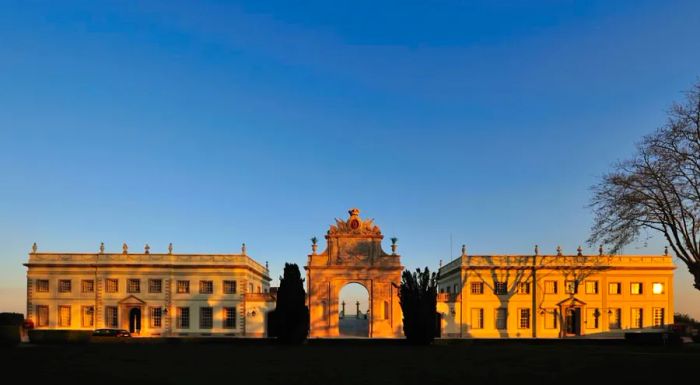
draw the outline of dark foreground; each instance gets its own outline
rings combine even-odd
[[[688,374],[693,378],[700,363],[700,347],[694,344],[677,347],[630,346],[621,344],[534,344],[523,342],[473,343],[468,341],[438,341],[435,345],[422,347],[406,346],[398,341],[313,341],[305,345],[293,347],[278,346],[267,341],[230,340],[226,342],[210,343],[181,342],[173,343],[158,343],[133,340],[128,343],[98,343],[60,346],[32,345],[0,349],[5,378],[12,372],[19,374],[19,381],[31,383],[55,383],[132,384],[141,383],[204,384],[210,383],[239,384],[404,384],[427,383],[457,384],[475,380],[513,384],[536,380],[540,383],[608,383],[617,380],[623,383],[662,381],[666,383],[673,377]]]

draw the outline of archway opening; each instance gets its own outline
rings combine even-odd
[[[339,335],[342,337],[369,337],[369,328],[371,317],[369,310],[369,294],[367,289],[362,285],[358,283],[349,283],[342,287],[339,294]]]

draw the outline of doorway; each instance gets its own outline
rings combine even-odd
[[[566,310],[565,324],[566,328],[566,335],[571,336],[577,336],[581,335],[581,308],[577,307],[571,307]]]
[[[135,307],[130,309],[129,314],[129,331],[136,334],[140,333],[141,327],[141,307]]]
[[[372,316],[369,310],[369,292],[364,286],[358,283],[349,283],[342,287],[339,294],[339,335],[342,337],[369,337],[369,326]]]

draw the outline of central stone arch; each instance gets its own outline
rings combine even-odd
[[[400,255],[396,254],[394,246],[392,254],[387,254],[382,250],[381,243],[383,236],[379,228],[371,219],[365,220],[360,218],[358,209],[351,209],[347,220],[336,219],[336,225],[331,225],[326,235],[327,249],[321,253],[316,253],[315,245],[306,265],[308,302],[310,313],[310,337],[339,337],[339,293],[341,288],[349,283],[358,283],[364,286],[369,294],[369,338],[402,338],[402,315],[398,298],[398,287],[400,283],[403,267],[400,262]]]

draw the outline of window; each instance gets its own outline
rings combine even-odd
[[[596,308],[587,308],[587,312],[586,313],[587,317],[586,322],[586,327],[590,329],[595,329],[599,328],[599,324],[600,310]]]
[[[202,329],[211,329],[213,326],[213,308],[211,307],[201,307],[200,310],[200,323],[199,328]]]
[[[94,327],[94,307],[92,306],[82,306],[81,311],[81,319],[82,327],[86,328],[90,328]]]
[[[458,292],[458,286],[459,285],[455,284],[453,286],[453,291],[456,295]]]
[[[235,294],[237,289],[235,280],[226,280],[224,281],[223,282],[223,286],[224,294]]]
[[[178,307],[176,311],[176,327],[179,329],[189,329],[190,325],[190,311],[189,307]]]
[[[184,294],[189,293],[190,289],[190,282],[187,280],[178,280],[177,283],[177,293],[180,294]]]
[[[643,326],[643,309],[641,308],[632,308],[631,311],[631,327],[634,328],[642,328]]]
[[[472,282],[471,285],[471,294],[475,294],[480,295],[484,293],[484,286],[483,282]]]
[[[517,293],[520,294],[530,294],[530,283],[528,282],[520,282],[518,285]]]
[[[630,294],[635,295],[641,295],[643,292],[643,286],[641,282],[632,282],[631,285],[630,290]]]
[[[529,329],[530,327],[530,309],[528,308],[523,308],[519,309],[519,328],[522,329]]]
[[[49,324],[49,310],[48,306],[44,305],[38,305],[36,306],[37,318],[37,327],[47,327]]]
[[[59,306],[58,308],[59,312],[59,327],[70,327],[71,325],[71,308],[68,304],[63,306]]]
[[[162,326],[162,308],[160,307],[151,307],[150,310],[150,327],[153,328],[161,328]]]
[[[611,308],[613,309],[609,309],[608,313],[609,319],[609,328],[612,329],[621,329],[621,309],[619,308]]]
[[[545,282],[545,294],[557,294],[558,290],[558,282],[549,280]]]
[[[162,279],[149,279],[149,293],[161,293],[162,291]]]
[[[119,291],[118,284],[119,283],[118,279],[106,279],[106,292],[109,293],[115,293]]]
[[[496,324],[496,328],[499,329],[506,329],[507,327],[507,309],[505,308],[498,308],[497,307],[495,316]]]
[[[547,329],[556,329],[558,324],[558,313],[556,309],[545,309],[544,320],[544,328]]]
[[[94,293],[94,280],[82,280],[81,283],[81,289],[82,293]]]
[[[127,284],[127,292],[130,293],[140,293],[140,279],[128,279]]]
[[[107,327],[113,328],[117,328],[118,326],[118,308],[115,306],[108,306],[106,307],[105,308],[105,322]]]
[[[472,308],[471,311],[471,328],[474,329],[483,329],[484,327],[484,309],[482,308]]]
[[[388,301],[384,301],[383,306],[384,319],[387,320],[390,318],[389,303]]]
[[[199,290],[200,294],[212,294],[213,292],[213,281],[209,280],[200,280],[199,285]]]
[[[577,294],[577,290],[578,286],[577,282],[574,280],[568,280],[566,281],[565,282],[565,293],[568,294]]]
[[[653,308],[653,326],[656,327],[663,327],[665,323],[665,309],[663,308]]]
[[[251,283],[249,283],[248,290],[249,293],[253,293],[253,284]]]
[[[72,290],[72,281],[70,280],[59,280],[59,293],[70,293]]]
[[[507,283],[505,282],[497,282],[499,281],[495,282],[494,293],[496,295],[506,295],[507,293]]]
[[[223,327],[228,329],[232,329],[236,328],[236,308],[234,307],[224,307]]]
[[[585,284],[585,293],[588,294],[598,294],[598,281],[586,281]]]
[[[612,282],[610,283],[609,284],[609,288],[608,293],[613,295],[617,295],[621,294],[621,283],[619,282]]]
[[[257,293],[262,293],[262,291],[261,286],[257,286]]]
[[[45,279],[39,279],[37,280],[36,281],[36,291],[39,292],[49,292],[49,280]]]
[[[654,282],[652,285],[652,293],[656,295],[663,294],[664,294],[664,284],[659,282]]]

